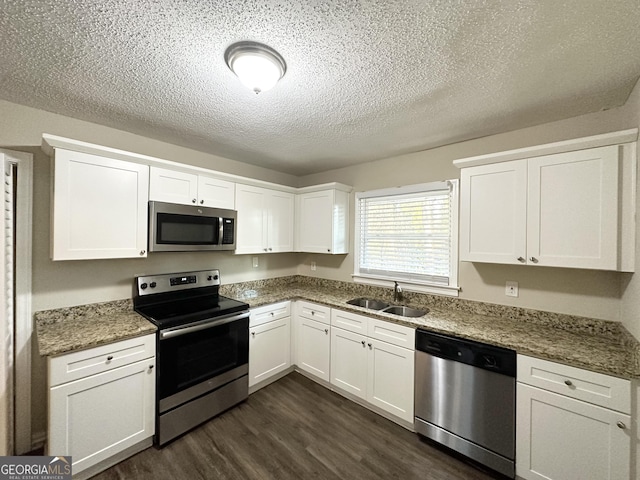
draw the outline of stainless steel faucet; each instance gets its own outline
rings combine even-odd
[[[394,281],[394,294],[393,298],[394,302],[399,302],[403,300],[403,294],[402,289],[397,282]]]

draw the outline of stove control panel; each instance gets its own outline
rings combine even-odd
[[[204,270],[206,271],[186,272],[168,274],[141,276],[136,277],[135,284],[136,295],[141,296],[203,287],[220,285],[220,274],[218,270]]]

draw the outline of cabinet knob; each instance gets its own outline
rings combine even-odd
[[[149,371],[152,371],[154,367],[154,365],[149,365]]]
[[[372,345],[373,344],[369,343],[367,344],[370,349],[372,349]]]
[[[269,251],[272,251],[272,248],[268,248]]]
[[[312,316],[315,315],[315,311],[311,311],[311,314]]]
[[[568,386],[573,386],[573,384],[571,380],[565,380],[564,383]]]
[[[621,421],[619,421],[615,424],[619,427],[618,428],[622,429],[626,429],[626,424]]]
[[[144,256],[146,252],[145,250],[141,250],[140,252],[140,256]]]
[[[361,341],[362,346],[365,347],[365,341],[363,341],[365,340]]]
[[[267,248],[262,249],[266,252],[267,250]]]
[[[329,249],[327,249],[327,252],[331,252],[331,250]]]
[[[525,263],[526,261],[527,260],[523,257],[521,256],[517,258],[517,262],[518,261],[522,263]]]
[[[538,259],[532,256],[531,258],[530,256],[530,261],[534,263],[538,263]]]
[[[192,200],[193,205],[194,204],[198,202],[197,201],[194,197]]]
[[[274,312],[270,312],[270,315],[273,316],[274,316]]]
[[[251,332],[252,337],[255,337],[255,331],[253,332]]]
[[[113,360],[114,357],[111,355],[110,354],[107,358],[107,361],[109,361]]]
[[[204,200],[200,200],[200,203],[201,205],[204,204]]]
[[[324,329],[326,335],[327,333],[328,335],[329,330],[328,329]]]

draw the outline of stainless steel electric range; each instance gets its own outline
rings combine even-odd
[[[134,309],[158,327],[156,345],[157,364],[156,379],[156,445],[162,446],[194,427],[248,398],[248,369],[249,305],[245,303],[219,295],[220,275],[218,270],[202,271],[135,277]]]

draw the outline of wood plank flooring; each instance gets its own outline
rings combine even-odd
[[[498,478],[480,471],[449,455],[405,429],[350,401],[297,373],[293,373],[255,393],[245,402],[188,433],[162,449],[150,448],[99,474],[94,480],[137,479],[184,479],[277,480],[322,479],[374,479],[484,480]]]

